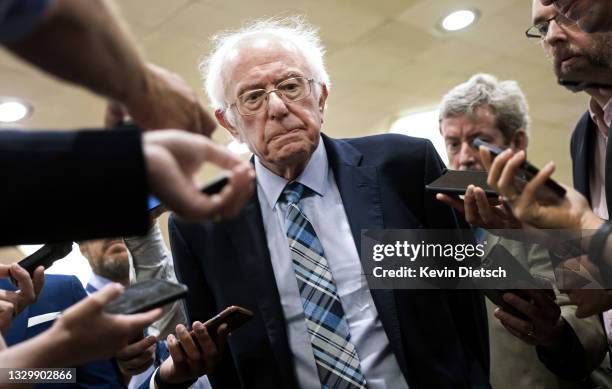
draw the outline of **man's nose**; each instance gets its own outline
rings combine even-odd
[[[549,23],[548,30],[544,38],[545,43],[551,46],[559,42],[567,40],[566,31],[558,24],[556,20],[551,20]]]
[[[461,146],[460,153],[460,163],[461,167],[465,167],[470,168],[478,162],[477,156],[477,152],[472,146],[469,142],[463,142]]]
[[[287,116],[289,111],[287,105],[280,96],[278,91],[273,91],[267,95],[268,103],[268,114],[269,118],[273,120],[277,120]]]

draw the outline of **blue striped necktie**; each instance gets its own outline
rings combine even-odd
[[[310,338],[319,376],[323,389],[367,388],[365,377],[361,372],[359,359],[355,347],[351,342],[349,329],[330,269],[321,244],[311,224],[298,205],[305,188],[302,184],[291,181],[284,190],[280,200],[287,205],[285,216],[290,253],[303,305],[308,333]]]

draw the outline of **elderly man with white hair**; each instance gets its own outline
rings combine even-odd
[[[208,92],[220,124],[253,152],[258,186],[247,206],[234,219],[211,222],[186,223],[171,216],[170,234],[177,277],[189,287],[186,305],[190,321],[208,319],[229,305],[239,305],[254,311],[255,317],[229,337],[227,351],[209,377],[214,388],[488,388],[488,348],[482,296],[471,290],[393,290],[369,289],[359,256],[362,229],[458,228],[459,222],[452,210],[425,191],[425,185],[441,175],[443,164],[429,141],[390,134],[343,140],[331,139],[321,132],[330,84],[323,60],[324,51],[315,30],[297,17],[284,20],[268,20],[216,37],[216,47],[202,66]]]

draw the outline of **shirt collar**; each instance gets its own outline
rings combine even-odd
[[[306,168],[295,181],[299,182],[320,196],[324,196],[326,191],[325,182],[329,166],[326,151],[321,137],[320,136],[318,145],[307,164]],[[279,176],[271,171],[262,164],[259,158],[255,155],[255,166],[258,186],[262,188],[266,200],[270,208],[274,208],[288,181],[284,178]]]
[[[112,281],[104,277],[94,273],[93,272],[88,282],[88,285],[90,285],[96,289],[96,290],[100,290],[101,289],[108,284],[112,283]]]
[[[591,98],[589,105],[589,112],[592,119],[599,127],[602,123],[609,129],[612,124],[612,99],[609,99],[606,104],[602,108],[599,104],[594,98]],[[598,129],[605,135],[607,133],[600,128]]]

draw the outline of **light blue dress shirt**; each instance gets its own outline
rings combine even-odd
[[[356,348],[369,389],[383,389],[408,388],[381,322],[366,281],[344,208],[332,171],[329,166],[323,141],[320,137],[318,146],[304,171],[296,180],[311,189],[315,194],[303,198],[300,203],[302,210],[313,226],[324,249],[326,258],[331,269],[350,330],[351,340]],[[307,331],[301,298],[291,260],[285,226],[285,205],[277,202],[288,181],[269,170],[255,157],[258,195],[274,274],[287,327],[289,345],[294,357],[294,367],[299,386],[303,389],[320,389],[321,387],[310,340]]]

